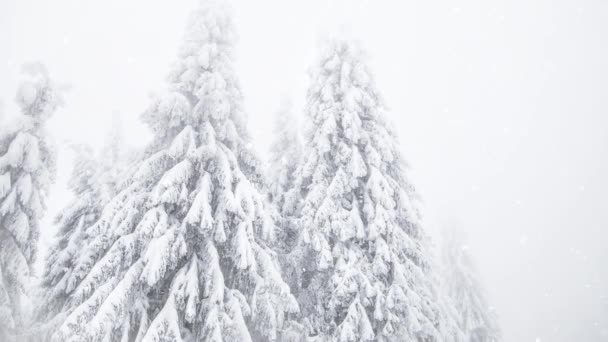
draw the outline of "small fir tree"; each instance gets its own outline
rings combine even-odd
[[[276,116],[274,134],[275,138],[271,147],[268,169],[269,180],[271,187],[270,191],[272,203],[279,209],[283,207],[284,197],[285,193],[293,186],[294,178],[294,174],[300,160],[302,151],[301,141],[298,129],[298,120],[293,114],[290,102],[284,99]]]
[[[444,281],[447,295],[452,302],[457,313],[457,321],[461,330],[467,337],[467,342],[496,342],[501,340],[501,335],[495,312],[488,303],[485,292],[482,286],[469,248],[466,244],[466,240],[464,232],[458,229],[452,229],[444,231],[442,255],[444,271]]]
[[[58,228],[55,238],[49,248],[41,280],[40,301],[37,312],[37,321],[41,327],[33,330],[38,334],[48,338],[73,309],[69,300],[75,289],[76,285],[80,283],[84,274],[76,269],[76,263],[82,250],[94,236],[88,229],[99,219],[103,208],[117,193],[121,175],[124,170],[125,157],[122,152],[125,148],[120,125],[114,124],[99,157],[95,159],[95,153],[90,147],[83,145],[73,146],[74,155],[74,164],[68,187],[72,191],[74,198],[55,218],[55,223]]]

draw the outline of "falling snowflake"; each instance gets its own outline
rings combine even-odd
[[[520,245],[525,246],[527,243],[529,239],[527,235],[522,235],[519,240]]]

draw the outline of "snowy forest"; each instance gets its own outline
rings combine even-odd
[[[144,102],[138,101],[137,121],[146,130],[147,138],[133,145],[134,127],[121,112],[105,113],[109,123],[100,135],[102,142],[61,138],[63,129],[50,124],[67,109],[79,84],[56,72],[42,60],[12,66],[20,74],[13,105],[6,105],[11,95],[1,94],[0,113],[0,342],[119,341],[275,341],[279,342],[320,341],[507,342],[493,295],[477,264],[489,265],[471,246],[467,229],[456,219],[434,225],[425,212],[428,195],[421,193],[407,152],[422,146],[405,146],[400,121],[410,114],[392,109],[372,62],[376,53],[361,40],[343,32],[328,32],[320,37],[306,70],[306,91],[290,94],[276,93],[272,100],[268,149],[259,145],[250,123],[260,119],[248,111],[248,87],[243,87],[240,46],[253,37],[240,33],[236,4],[213,0],[197,0],[180,21],[180,36],[166,69],[145,71],[164,81]],[[602,277],[598,280],[605,317],[593,321],[600,338],[608,338],[608,303]],[[525,247],[534,237],[520,235],[512,250]],[[264,87],[270,78],[257,80],[257,87]],[[531,342],[542,342],[538,333]]]

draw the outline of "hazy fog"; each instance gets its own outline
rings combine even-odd
[[[237,67],[244,91],[250,129],[260,154],[264,153],[270,140],[274,114],[284,93],[292,98],[300,114],[306,87],[306,72],[315,55],[318,43],[324,35],[338,34],[358,38],[369,53],[376,80],[389,106],[416,183],[424,199],[427,227],[433,235],[441,225],[457,224],[466,230],[490,297],[499,314],[506,342],[608,341],[608,107],[608,2],[604,0],[571,1],[545,0],[485,1],[327,1],[235,0],[239,38]],[[121,114],[129,143],[142,146],[149,136],[138,117],[148,103],[148,93],[161,89],[169,66],[177,52],[186,18],[196,1],[154,1],[0,0],[0,102],[6,115],[17,112],[13,100],[21,62],[39,60],[47,64],[54,79],[73,85],[64,108],[52,119],[51,130],[60,146],[59,180],[54,189],[48,217],[52,217],[68,198],[64,182],[71,167],[64,142],[79,141],[99,146],[115,111]],[[53,228],[46,226],[46,240]]]

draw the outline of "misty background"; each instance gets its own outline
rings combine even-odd
[[[439,230],[456,226],[468,232],[469,243],[491,303],[496,308],[506,342],[608,341],[608,104],[608,2],[601,0],[430,1],[312,0],[307,1],[233,0],[239,37],[236,68],[241,81],[250,130],[258,153],[264,157],[271,141],[275,114],[284,96],[291,98],[294,112],[302,117],[308,66],[312,64],[323,36],[344,35],[359,40],[370,56],[370,64],[388,107],[413,179],[423,197],[426,228],[436,241]],[[58,179],[51,194],[42,245],[55,233],[50,220],[70,198],[65,184],[72,167],[67,143],[83,142],[100,147],[116,113],[121,117],[128,144],[144,147],[150,136],[138,116],[148,105],[150,92],[163,90],[165,76],[175,58],[189,12],[195,7],[196,0],[166,1],[0,0],[0,109],[7,117],[19,111],[13,101],[22,62],[37,60],[44,62],[55,80],[72,85],[64,108],[53,117],[48,126],[59,147]]]

